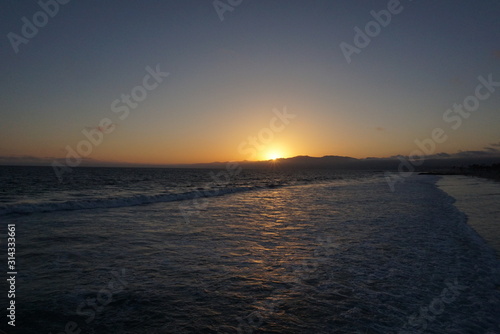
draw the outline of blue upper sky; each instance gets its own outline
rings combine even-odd
[[[490,93],[466,119],[455,112],[444,121],[443,116],[454,103],[461,104],[481,83],[478,76],[500,83],[500,2],[492,0],[477,1],[427,0],[378,1],[221,0],[217,3],[219,14],[211,0],[145,1],[70,1],[55,8],[55,0],[3,1],[0,28],[3,33],[1,41],[0,162],[38,159],[42,161],[65,157],[71,149],[87,159],[121,162],[159,163],[203,162],[219,160],[246,160],[243,147],[252,145],[249,137],[255,136],[260,141],[254,157],[306,155],[344,155],[357,157],[407,155],[419,148],[415,142],[431,138],[433,129],[442,127],[448,139],[437,144],[433,153],[483,150],[500,141],[500,87]],[[144,77],[157,66],[167,74],[123,120],[110,106],[142,84]],[[387,25],[372,33],[369,44],[351,55],[351,62],[347,62],[340,46],[342,41],[355,47],[355,26],[363,30],[373,18],[372,11],[379,12],[397,8]],[[272,110],[285,108],[295,116],[281,131],[274,131],[270,141],[257,137],[275,116]],[[97,138],[90,151],[78,150],[85,128]],[[34,37],[23,37],[23,26],[37,20],[40,27]],[[99,124],[105,118],[112,121],[113,131],[105,134]],[[53,11],[52,16],[39,13],[44,6]],[[451,119],[452,115],[461,118],[460,125]]]

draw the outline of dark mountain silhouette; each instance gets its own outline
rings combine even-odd
[[[235,162],[243,168],[294,168],[309,168],[346,169],[369,170],[396,170],[401,167],[406,172],[410,167],[417,171],[423,171],[439,169],[460,168],[464,168],[474,164],[479,164],[488,165],[496,163],[500,163],[500,156],[492,157],[448,157],[442,158],[434,156],[423,161],[422,164],[412,163],[407,157],[373,158],[368,158],[360,159],[342,156],[328,156],[321,157],[299,156],[288,158],[282,158],[274,160],[260,161],[245,161]],[[224,168],[229,162],[215,162],[211,163],[172,165],[172,167],[207,168]]]

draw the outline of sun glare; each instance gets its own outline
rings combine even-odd
[[[279,153],[275,152],[271,152],[267,155],[267,159],[270,160],[274,160],[278,159],[282,157]]]

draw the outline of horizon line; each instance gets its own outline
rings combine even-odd
[[[387,157],[374,157],[356,158],[347,156],[329,155],[320,156],[299,155],[291,157],[262,160],[233,160],[205,162],[181,163],[163,163],[159,164],[149,163],[118,162],[90,159],[86,159],[76,166],[70,168],[85,167],[93,167],[154,168],[178,168],[201,167],[209,165],[232,164],[246,164],[275,163],[300,158],[318,159],[331,158],[348,159],[352,161],[374,161],[378,160],[387,161],[410,158],[409,156],[401,155],[395,155]],[[65,158],[44,158],[29,156],[12,156],[8,157],[0,157],[0,166],[23,167],[23,166],[42,167],[53,167],[53,162],[62,163]],[[500,159],[500,151],[495,152],[487,151],[462,151],[453,154],[441,153],[418,157],[421,160],[443,160],[452,159],[463,160]]]

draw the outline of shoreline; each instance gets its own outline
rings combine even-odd
[[[424,172],[419,172],[418,176],[419,175],[436,175],[440,176],[453,175],[459,175],[473,177],[477,177],[492,180],[500,183],[500,170],[473,170],[469,169],[465,170],[449,169],[451,170],[439,170]]]
[[[449,178],[443,177],[435,184],[441,189],[456,200],[453,205],[467,216],[467,224],[475,230],[478,234],[490,247],[494,249],[497,256],[500,260],[500,226],[494,217],[498,217],[500,213],[495,204],[500,200],[499,186],[498,179],[493,181],[491,178],[484,175],[472,174],[448,174],[443,173],[439,174],[426,174],[429,175],[454,176],[458,177]]]

